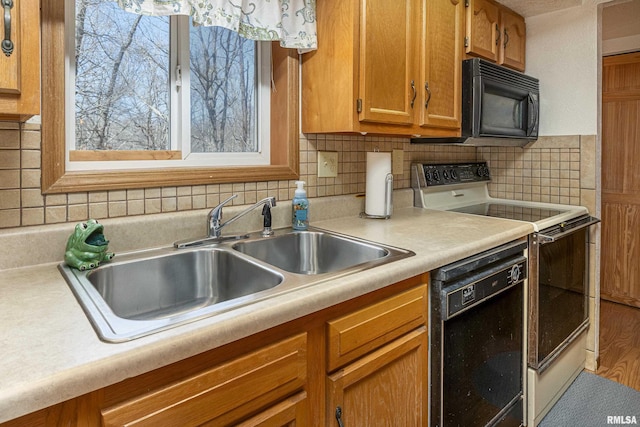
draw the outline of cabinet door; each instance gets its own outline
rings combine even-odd
[[[327,391],[328,395],[327,418],[329,425],[338,425],[336,418],[340,418],[344,426],[375,426],[420,427],[428,424],[428,389],[427,352],[428,342],[426,328],[421,327],[340,370],[328,378]]]
[[[23,121],[34,115],[40,114],[40,22],[39,15],[40,5],[38,0],[15,0],[7,15],[6,9],[0,8],[4,19],[1,35],[4,40],[6,24],[10,24],[10,39],[13,49],[10,54],[0,53],[0,119]]]
[[[469,0],[466,12],[466,26],[467,42],[466,53],[484,58],[497,63],[499,59],[499,54],[498,50],[501,36],[499,24],[499,7],[494,3],[488,0]]]
[[[417,58],[415,41],[419,39],[419,30],[417,26],[420,15],[420,2],[413,0],[361,0],[360,8],[360,31],[359,98],[358,103],[359,121],[411,125],[414,121],[414,106],[418,89]]]
[[[523,17],[508,10],[502,10],[500,19],[501,25],[501,41],[500,58],[499,63],[506,66],[524,72],[525,66],[526,30],[525,21]]]
[[[424,74],[421,85],[420,125],[458,129],[461,125],[461,66],[464,30],[464,3],[460,0],[431,0],[426,2],[426,21],[423,25],[425,31],[424,44],[422,50],[423,64],[421,68]]]

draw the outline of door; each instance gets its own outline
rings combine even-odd
[[[602,135],[602,217],[601,240],[601,298],[640,308],[640,237],[637,232],[640,228],[640,175],[638,166],[640,162],[640,52],[607,57],[603,58]]]
[[[4,120],[14,120],[25,121],[30,117],[40,113],[40,19],[39,11],[40,7],[39,0],[21,0],[12,2],[10,7],[0,8],[4,17],[0,39],[5,39],[7,29],[10,37],[5,42],[8,46],[7,53],[0,52],[0,117]]]
[[[500,22],[501,30],[501,48],[499,54],[499,63],[505,66],[521,71],[525,70],[526,31],[525,21],[523,17],[508,10],[502,10]]]
[[[423,25],[425,33],[423,40],[424,44],[422,50],[423,64],[421,68],[424,75],[420,82],[420,90],[423,95],[419,106],[420,112],[420,126],[427,126],[459,129],[461,125],[461,84],[462,54],[464,31],[464,2],[460,0],[431,0],[426,2],[426,21]]]
[[[498,51],[501,35],[499,25],[499,7],[494,3],[487,0],[469,0],[469,5],[466,12],[467,42],[466,53],[482,57],[494,62],[498,62]]]
[[[359,85],[359,117],[360,121],[411,125],[414,121],[414,109],[419,84],[417,71],[418,57],[415,43],[419,40],[420,32],[418,26],[420,14],[420,2],[415,0],[390,1],[386,0],[361,0],[360,23],[360,62]]]
[[[413,331],[370,354],[356,361],[328,377],[327,390],[328,399],[327,414],[327,425],[362,426],[417,427],[428,425],[427,385],[428,383],[427,358],[428,337],[425,326]]]

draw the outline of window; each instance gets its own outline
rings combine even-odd
[[[69,153],[67,164],[68,170],[121,169],[137,167],[180,166],[209,165],[252,165],[269,163],[269,122],[270,44],[248,40],[229,30],[218,27],[191,26],[188,16],[156,17],[136,15],[123,11],[113,2],[89,0],[67,0],[76,8],[69,7],[66,21],[67,33],[76,37],[67,39],[67,85],[76,89],[67,93],[67,142]],[[109,162],[96,163],[107,158]]]
[[[215,27],[191,27],[186,17],[142,17],[121,11],[100,11],[114,19],[93,16],[100,7],[115,7],[111,2],[77,1],[80,20],[75,33],[65,26],[65,0],[51,0],[42,4],[43,92],[42,120],[43,156],[43,193],[48,193],[235,182],[294,179],[298,176],[297,75],[297,52],[273,44],[257,43],[240,38],[234,33]],[[75,45],[74,37],[79,37],[78,49],[67,56],[67,68],[79,70],[65,80],[64,40]],[[227,76],[205,74],[214,64],[223,65]],[[76,17],[66,8],[66,19]],[[65,153],[67,144],[70,148],[68,159]],[[217,49],[203,49],[214,44]],[[125,14],[116,18],[114,12]],[[275,89],[270,91],[270,79]]]

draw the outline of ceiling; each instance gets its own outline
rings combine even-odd
[[[594,4],[603,3],[611,0],[538,0],[534,1],[526,0],[499,0],[499,3],[513,10],[526,18],[527,17],[534,16],[578,6],[589,3]]]
[[[640,0],[632,0],[632,1],[616,3],[609,7],[604,7],[602,17],[602,39],[606,40],[639,35],[640,32]]]

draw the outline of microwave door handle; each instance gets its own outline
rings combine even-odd
[[[527,130],[527,136],[531,136],[534,130],[537,126],[538,120],[538,102],[531,92],[528,95],[528,102],[531,107],[529,111],[533,111],[530,114],[529,126]]]

